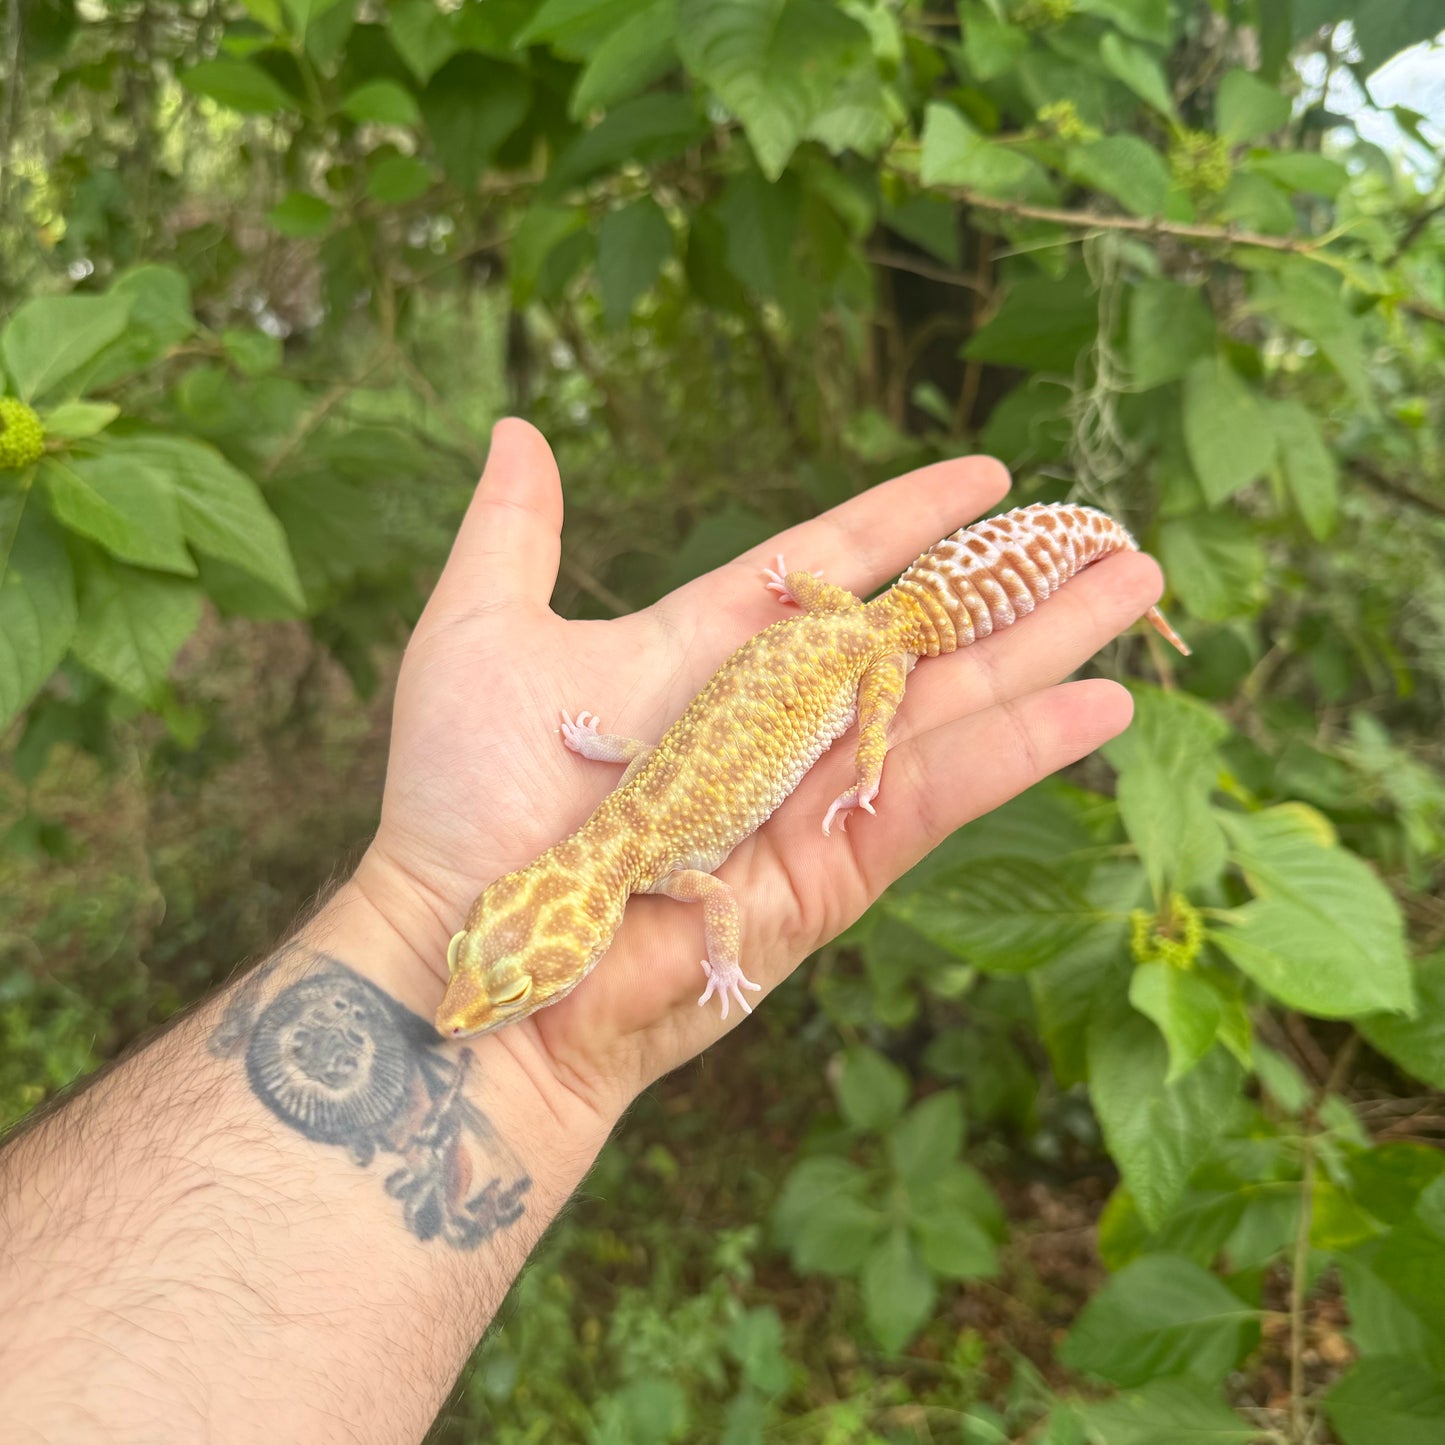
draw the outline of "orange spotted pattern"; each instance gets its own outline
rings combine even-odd
[[[1117,521],[1090,507],[1035,505],[964,528],[930,549],[887,591],[869,603],[804,571],[787,573],[786,593],[806,610],[753,636],[728,659],[656,745],[628,744],[637,754],[624,779],[578,831],[526,867],[500,878],[478,897],[449,951],[451,979],[436,1021],[452,1038],[484,1032],[564,998],[596,965],[619,927],[629,895],[650,892],[699,897],[693,874],[709,874],[789,796],[819,757],[861,716],[855,783],[829,810],[824,831],[837,811],[872,810],[886,750],[886,734],[912,661],[961,648],[1026,615],[1084,567],[1106,555],[1138,545]],[[707,940],[714,964],[736,965],[737,913],[730,896]],[[1188,651],[1155,608],[1148,618],[1177,648]]]

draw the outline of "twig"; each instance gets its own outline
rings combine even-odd
[[[1445,517],[1445,502],[1417,491],[1407,484],[1389,476],[1378,468],[1373,461],[1363,457],[1353,457],[1347,463],[1348,468],[1374,490],[1437,516]],[[1445,311],[1438,318],[1445,324]]]
[[[869,247],[865,252],[865,259],[873,264],[918,275],[924,278],[974,291],[986,295],[988,290],[977,279],[957,270],[930,262],[925,259],[886,249]]]

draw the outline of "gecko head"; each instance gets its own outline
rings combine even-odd
[[[527,1016],[565,996],[591,968],[609,943],[617,921],[604,930],[589,903],[588,885],[543,866],[544,861],[498,880],[483,893],[448,948],[449,982],[436,1017],[437,1028],[444,1037],[458,1039],[480,1035]]]

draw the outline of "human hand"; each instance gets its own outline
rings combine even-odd
[[[938,463],[884,484],[778,536],[636,614],[610,621],[563,621],[548,608],[559,562],[563,500],[556,465],[545,439],[524,421],[506,420],[496,428],[487,466],[442,575],[411,640],[399,681],[381,827],[354,881],[435,975],[433,1002],[446,982],[446,943],[483,887],[575,830],[618,779],[620,770],[579,758],[562,745],[561,710],[595,712],[606,730],[655,742],[732,650],[782,614],[762,571],[778,552],[865,597],[892,579],[929,545],[996,505],[1009,485],[1003,467],[986,457]],[[769,823],[738,847],[719,871],[742,903],[744,970],[769,992],[809,953],[844,929],[897,877],[953,831],[1122,731],[1132,714],[1128,692],[1109,681],[1059,682],[1158,600],[1159,570],[1146,556],[1120,553],[1089,569],[1037,612],[1003,632],[915,670],[895,727],[876,815],[825,838],[819,825],[827,804],[852,778],[847,739],[822,759]],[[490,1035],[534,1078],[556,1086],[610,1123],[644,1086],[705,1048],[740,1020],[694,1006],[701,982],[702,911],[658,897],[634,897],[610,950],[572,995]]]

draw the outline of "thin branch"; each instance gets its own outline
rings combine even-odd
[[[937,188],[942,192],[974,208],[1006,214],[1017,219],[1032,219],[1084,230],[1108,230],[1152,236],[1169,236],[1183,240],[1249,246],[1293,254],[1311,254],[1320,250],[1324,244],[1322,239],[1279,236],[1239,230],[1233,227],[1186,223],[1041,206],[981,194],[965,188]]]
[[[1418,508],[1435,516],[1445,517],[1445,501],[1430,496],[1416,490],[1408,484],[1391,477],[1377,467],[1374,462],[1364,457],[1355,457],[1348,460],[1347,467],[1373,490]],[[1439,318],[1445,323],[1445,312]]]
[[[987,288],[980,285],[979,281],[963,272],[929,262],[921,258],[890,250],[870,247],[865,252],[865,259],[872,263],[886,268],[915,274],[927,279],[981,293],[987,295]]]

